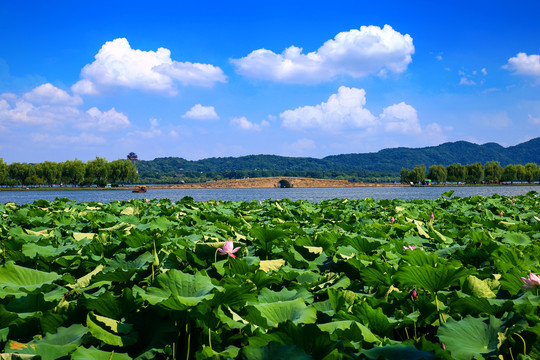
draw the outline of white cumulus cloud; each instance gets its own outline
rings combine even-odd
[[[461,77],[459,84],[460,85],[465,85],[469,86],[472,85],[476,85],[476,83],[475,81],[470,79],[466,77]]]
[[[65,91],[56,87],[49,83],[46,83],[35,88],[29,92],[24,95],[24,99],[32,103],[55,105],[60,105],[77,106],[82,104],[82,99],[77,95],[74,96],[70,95]]]
[[[534,117],[530,114],[528,114],[529,123],[530,122],[534,124],[540,124],[540,117]]]
[[[259,124],[250,121],[245,117],[240,117],[236,118],[233,118],[230,122],[230,124],[235,126],[243,130],[250,131],[259,131],[264,127],[269,126],[269,122],[265,120],[264,120]]]
[[[528,55],[525,53],[518,53],[516,56],[509,59],[507,64],[503,67],[509,70],[514,72],[515,74],[535,76],[540,76],[540,55]]]
[[[148,130],[144,131],[138,130],[131,132],[130,132],[126,135],[129,137],[148,138],[146,139],[154,138],[163,134],[162,130],[159,127],[159,123],[158,119],[154,118],[149,118],[150,127]]]
[[[120,129],[128,127],[130,123],[126,115],[122,113],[116,111],[114,107],[108,111],[102,112],[97,107],[93,107],[86,111],[86,115],[84,119],[77,127],[85,129],[90,129],[100,131],[111,131]]]
[[[170,50],[161,47],[156,51],[145,51],[132,49],[127,39],[123,38],[118,38],[114,40],[106,42],[95,56],[95,61],[85,66],[81,72],[81,80],[72,86],[72,91],[82,94],[96,94],[109,87],[120,87],[172,94],[176,94],[175,81],[179,81],[182,85],[211,86],[218,82],[226,82],[226,77],[220,68],[212,65],[187,62],[180,62],[172,60]]]
[[[53,135],[38,133],[31,134],[32,142],[46,143],[51,144],[61,144],[65,143],[81,145],[93,145],[102,144],[106,143],[106,139],[100,136],[97,136],[93,134],[84,133],[77,135],[72,136],[64,135]]]
[[[219,117],[215,110],[214,106],[203,106],[200,104],[196,104],[181,117],[185,118],[197,120],[219,120]]]
[[[400,73],[405,71],[412,60],[411,56],[414,52],[413,40],[408,34],[404,35],[396,31],[390,25],[386,25],[382,28],[375,26],[366,26],[337,34],[334,39],[328,40],[316,51],[305,54],[302,53],[302,48],[294,46],[285,49],[280,55],[266,49],[259,49],[252,52],[245,57],[231,60],[238,73],[248,77],[290,83],[317,83],[327,81],[339,75],[346,75],[356,78],[375,73],[383,74],[387,72]]]
[[[128,119],[124,114],[117,112],[114,108],[103,112],[95,107],[85,111],[81,110],[82,100],[79,96],[70,94],[48,83],[37,87],[19,97],[9,93],[0,95],[0,122],[14,126],[26,124],[48,126],[54,125],[57,129],[65,125],[70,125],[77,128],[101,131],[111,131],[131,125]]]
[[[280,117],[284,126],[293,129],[301,129],[316,128],[330,131],[339,130],[343,128],[365,128],[377,125],[377,119],[370,111],[364,108],[366,101],[365,97],[366,93],[364,89],[350,88],[342,86],[338,90],[338,94],[333,94],[329,97],[328,101],[314,106],[306,106],[300,107],[294,110],[287,110],[281,113]]]
[[[422,131],[419,122],[416,109],[410,105],[403,102],[392,105],[385,108],[379,117],[386,130],[390,132],[411,133],[419,133]]]

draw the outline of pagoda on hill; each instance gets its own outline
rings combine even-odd
[[[128,159],[132,161],[130,162],[134,162],[138,160],[140,160],[138,159],[137,154],[136,155],[133,151],[128,154]]]
[[[127,155],[127,159],[128,159],[133,163],[135,163],[138,159],[138,157],[136,153],[132,152],[131,152]]]

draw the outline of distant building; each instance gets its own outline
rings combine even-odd
[[[134,163],[134,162],[138,160],[138,157],[136,153],[132,152],[131,152],[127,155],[127,159],[128,159]]]

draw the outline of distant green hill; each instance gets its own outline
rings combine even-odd
[[[444,143],[438,146],[419,148],[401,148],[384,149],[376,153],[358,154],[350,154],[330,156],[323,159],[336,166],[360,168],[366,170],[390,172],[399,172],[401,168],[412,168],[417,165],[423,164],[427,167],[438,164],[445,166],[456,163],[464,165],[479,162],[483,164],[489,161],[499,161],[503,167],[509,164],[520,164],[533,163],[540,164],[540,138],[536,138],[517,145],[505,148],[495,143],[488,143],[479,145],[464,141]]]
[[[495,143],[488,143],[479,145],[464,141],[444,143],[438,146],[419,148],[398,148],[384,149],[374,153],[332,155],[321,159],[305,157],[290,157],[271,155],[253,155],[238,157],[208,158],[196,161],[191,161],[176,157],[159,158],[149,161],[138,161],[137,166],[141,178],[158,179],[164,176],[173,177],[180,177],[185,176],[193,178],[199,173],[207,174],[207,177],[224,178],[236,178],[246,176],[285,176],[283,175],[318,177],[323,173],[325,178],[330,173],[340,172],[345,176],[369,177],[394,176],[400,172],[401,168],[413,168],[417,165],[423,164],[427,167],[439,164],[445,166],[456,163],[464,165],[479,162],[483,164],[489,161],[499,161],[503,167],[509,164],[520,164],[533,163],[540,164],[540,138],[536,138],[515,146],[505,147]]]

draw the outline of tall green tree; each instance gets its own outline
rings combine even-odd
[[[508,181],[512,183],[516,180],[517,180],[517,170],[516,165],[510,164],[508,164],[508,165],[504,167],[502,178],[502,180],[508,182]]]
[[[82,183],[85,177],[86,169],[86,164],[80,160],[76,159],[74,160],[69,160],[61,164],[61,181],[65,184],[69,184],[75,186],[77,186]]]
[[[429,169],[428,177],[433,181],[434,181],[438,183],[442,183],[446,182],[447,178],[447,169],[442,165],[432,165]]]
[[[410,180],[414,183],[420,183],[425,180],[426,176],[426,169],[425,165],[418,165],[414,167],[410,174]]]
[[[14,162],[9,165],[8,168],[9,177],[14,180],[16,184],[24,185],[28,185],[28,184],[33,182],[31,177],[35,174],[35,169],[31,164]]]
[[[483,180],[484,176],[484,172],[482,164],[479,162],[475,163],[466,165],[466,172],[467,170],[466,181],[469,183],[479,183]]]
[[[503,179],[502,178],[504,170],[498,161],[490,161],[485,164],[484,165],[484,179],[489,182],[498,182]]]
[[[516,179],[521,182],[522,181],[526,181],[526,171],[525,166],[521,165],[522,164],[517,164],[516,166],[515,164],[516,174]]]
[[[9,184],[8,183],[9,175],[8,167],[8,164],[4,162],[3,158],[0,158],[0,186]]]
[[[118,159],[113,161],[109,163],[110,168],[109,179],[111,182],[115,182],[124,184],[127,182],[134,182],[138,178],[136,166],[129,160],[122,159]]]
[[[534,163],[527,163],[525,166],[525,175],[523,180],[529,182],[527,183],[531,183],[535,181],[537,175],[538,169],[538,165]]]
[[[18,162],[14,162],[8,165],[8,172],[9,178],[13,180],[14,181],[16,185],[22,185],[24,182],[24,174],[23,165]]]
[[[96,159],[87,162],[86,167],[85,181],[89,181],[91,184],[95,184],[100,187],[105,186],[109,177],[110,166],[109,167],[106,159],[98,157]]]
[[[451,182],[464,182],[466,179],[466,170],[464,166],[459,163],[455,163],[457,164],[452,164],[447,167],[447,180]]]
[[[44,161],[46,162],[36,164],[35,167],[36,175],[43,180],[45,184],[47,184],[52,187],[56,183],[60,182],[61,172],[61,168],[58,163],[49,161]]]
[[[411,181],[410,178],[410,173],[411,173],[410,169],[406,168],[402,168],[400,174],[400,182],[403,184],[409,183]]]

